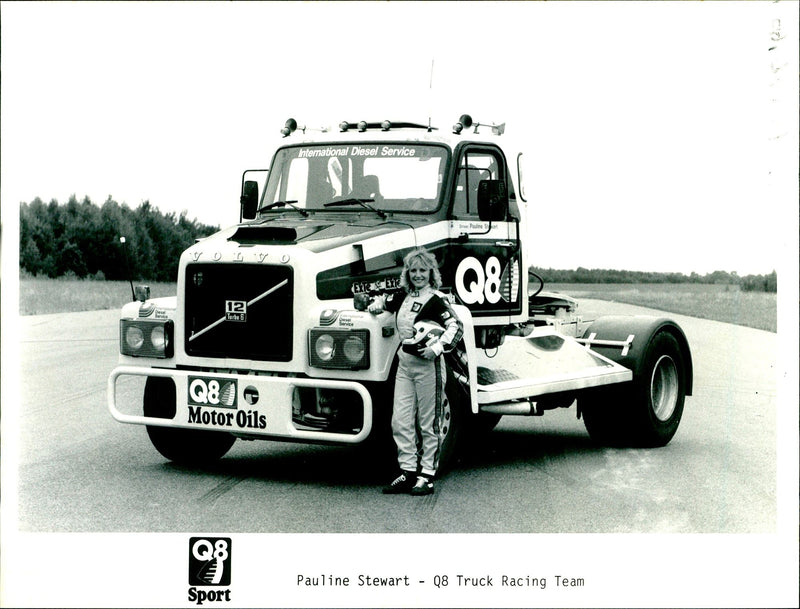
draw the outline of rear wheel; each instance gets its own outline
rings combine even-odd
[[[655,447],[667,445],[676,432],[682,417],[686,387],[686,372],[683,354],[676,339],[667,332],[660,332],[651,341],[646,350],[640,372],[631,382],[623,385],[605,387],[585,394],[578,399],[588,434],[598,443],[619,446]]]
[[[151,442],[158,452],[166,458],[177,463],[189,465],[206,464],[217,460],[226,454],[235,442],[235,437],[228,433],[200,430],[184,429],[147,425],[146,429]],[[144,393],[143,407],[145,416],[168,419],[173,418],[176,411],[176,396],[174,383],[171,379],[162,377],[148,377]]]

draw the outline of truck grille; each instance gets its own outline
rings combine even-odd
[[[217,357],[287,362],[292,359],[293,301],[293,272],[291,267],[281,266],[236,264],[187,264],[185,282],[185,345],[188,356]]]

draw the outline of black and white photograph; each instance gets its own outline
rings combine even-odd
[[[2,255],[2,466],[0,607],[784,607],[798,604],[798,150],[798,4],[794,2],[5,2],[0,2],[0,183]]]

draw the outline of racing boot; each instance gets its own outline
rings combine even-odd
[[[415,482],[415,472],[402,471],[400,475],[396,478],[387,486],[383,488],[382,492],[385,494],[407,494],[411,492]]]

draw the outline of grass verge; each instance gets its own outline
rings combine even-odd
[[[546,284],[545,290],[562,292],[577,299],[588,298],[642,306],[668,312],[740,325],[777,333],[777,293],[746,292],[733,285],[693,284]]]
[[[545,290],[562,292],[578,299],[588,298],[637,305],[673,313],[736,324],[773,332],[777,332],[777,295],[773,293],[743,292],[737,286],[698,284],[546,284]],[[65,279],[21,278],[20,283],[20,315],[26,315],[97,310],[117,309],[131,300],[131,288],[129,282]],[[175,296],[177,287],[175,283],[150,283],[152,297]]]
[[[132,300],[130,283],[122,281],[83,280],[77,279],[21,278],[19,287],[20,315],[32,315],[99,310],[118,309]],[[175,296],[177,287],[175,283],[149,283],[152,297]]]

